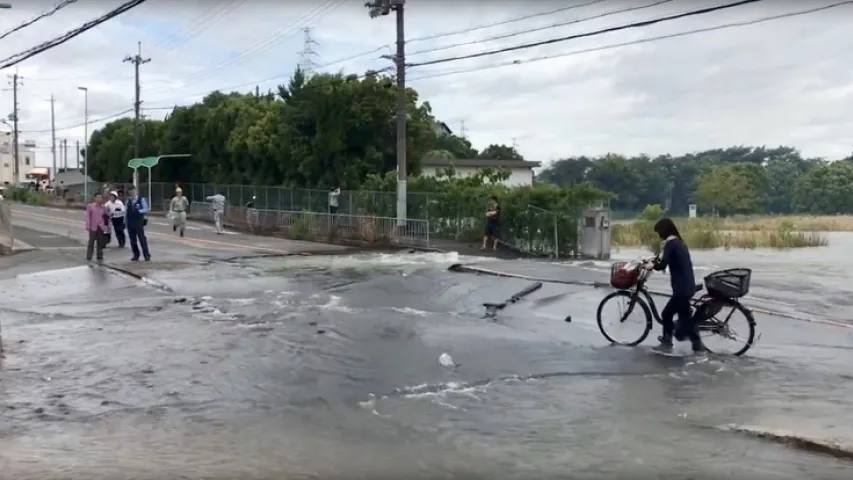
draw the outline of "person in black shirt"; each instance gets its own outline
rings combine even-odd
[[[486,215],[486,220],[485,233],[481,249],[484,250],[488,248],[488,240],[493,239],[492,249],[496,251],[497,249],[500,230],[500,224],[501,212],[500,205],[497,198],[493,196],[490,199],[490,203]]]
[[[659,337],[660,345],[654,349],[662,351],[671,351],[673,336],[680,341],[687,340],[691,342],[693,350],[697,353],[705,350],[695,326],[692,309],[690,301],[696,292],[695,277],[690,253],[673,221],[668,218],[664,218],[655,223],[654,230],[662,240],[661,251],[657,261],[653,266],[654,270],[662,271],[669,268],[672,292],[672,296],[661,312],[661,319],[663,326],[663,334]],[[677,328],[673,320],[676,314],[679,319]]]

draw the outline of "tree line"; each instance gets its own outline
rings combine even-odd
[[[165,159],[152,172],[152,181],[268,185],[308,188],[340,187],[357,190],[368,175],[396,171],[396,83],[392,77],[373,75],[364,77],[340,74],[320,74],[308,76],[298,69],[288,83],[266,93],[249,94],[213,92],[195,105],[176,107],[163,121],[147,119],[140,121],[139,157],[166,154],[192,154],[191,159]],[[407,170],[416,176],[420,171],[421,160],[429,155],[450,158],[521,158],[513,148],[503,145],[491,145],[479,152],[466,139],[441,131],[428,102],[421,102],[415,89],[407,89]],[[90,174],[97,181],[125,182],[132,176],[126,162],[135,156],[133,119],[124,118],[109,123],[92,133],[86,158]]]
[[[820,158],[805,158],[794,147],[780,146],[775,148],[735,146],[677,156],[665,155],[654,157],[644,155],[631,157],[611,153],[600,157],[572,157],[556,161],[538,175],[539,180],[561,185],[584,183],[614,194],[611,206],[616,211],[640,212],[648,205],[660,205],[673,214],[686,214],[690,204],[697,204],[700,214],[718,213],[722,215],[745,214],[783,214],[796,213],[819,214],[853,213],[853,155],[838,161],[830,161]]]
[[[176,107],[164,120],[141,120],[139,156],[166,154],[191,154],[189,159],[166,159],[151,172],[154,182],[271,185],[305,188],[363,189],[367,177],[396,171],[396,84],[392,76],[370,75],[319,74],[308,76],[298,69],[288,83],[266,93],[249,94],[213,92],[194,105]],[[556,161],[537,175],[537,181],[565,187],[582,184],[611,193],[613,210],[638,213],[648,205],[661,205],[674,214],[684,214],[694,202],[702,213],[718,212],[723,215],[759,213],[853,213],[853,155],[835,163],[818,158],[805,158],[793,147],[736,146],[676,156],[624,156],[612,153],[599,157],[571,157]],[[441,131],[428,102],[422,101],[415,90],[407,89],[407,171],[416,176],[425,157],[456,158],[524,159],[514,148],[502,144],[490,145],[479,152],[467,139]],[[111,122],[92,133],[87,154],[90,175],[97,181],[124,182],[131,180],[127,161],[134,156],[133,120],[126,118]]]

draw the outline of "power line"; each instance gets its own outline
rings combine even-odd
[[[79,0],[64,0],[59,3],[49,10],[45,11],[33,18],[5,32],[0,36],[0,40],[4,39],[9,36],[23,29],[36,23],[41,20],[51,16],[60,10],[78,1]]]
[[[115,119],[123,115],[133,112],[134,108],[129,108],[120,112],[91,120],[87,123],[92,124]],[[61,127],[57,127],[54,131],[62,131],[74,129],[86,126],[87,122],[83,122],[78,124]],[[19,132],[28,134],[41,133],[51,133],[52,130],[48,129],[49,130],[31,130]]]
[[[183,81],[190,82],[195,82],[209,77],[214,73],[228,67],[242,64],[258,54],[271,48],[280,43],[285,39],[300,31],[298,26],[314,21],[342,6],[346,0],[328,0],[319,6],[312,9],[287,25],[277,30],[267,38],[247,47],[242,53],[233,58],[225,60],[218,64],[196,71]],[[174,87],[165,87],[149,90],[156,91],[171,89]]]
[[[458,70],[421,75],[410,80],[415,81],[469,73],[527,63],[532,63],[548,60],[642,44],[663,40],[682,37],[732,28],[745,27],[777,20],[800,16],[853,4],[853,0],[847,0],[823,6],[750,20],[726,23],[719,25],[641,39],[550,55],[518,60],[514,60],[488,65]],[[236,85],[224,86],[216,89],[183,96],[181,98],[189,98],[208,94],[214,91],[221,91],[250,86],[287,77],[290,75],[283,75]],[[90,124],[112,119],[133,111],[133,109],[126,110],[90,121]],[[193,106],[192,105],[175,105],[166,107],[145,107],[145,111],[162,110],[172,110],[176,108]],[[84,122],[76,125],[58,128],[57,130],[67,130],[84,126]],[[50,133],[50,130],[31,130],[23,133]],[[355,76],[359,79],[366,78],[369,74]],[[371,74],[384,73],[380,71]]]
[[[459,35],[485,29],[540,17],[553,15],[559,13],[600,3],[606,0],[593,0],[585,3],[557,9],[546,12],[537,13],[502,21],[474,27],[453,31],[436,34],[428,36],[418,37],[407,40],[407,43],[411,43],[436,39],[451,36]]]
[[[727,29],[754,25],[767,22],[815,13],[822,11],[853,4],[853,0],[846,0],[839,2],[819,7],[743,21],[727,23],[715,26],[689,30],[675,33],[662,35],[624,42],[572,51],[568,52],[524,59],[511,60],[491,65],[479,66],[466,69],[428,74],[411,79],[412,81],[429,79],[474,72],[553,59],[607,50],[657,41]]]
[[[11,56],[0,61],[0,69],[8,68],[62,44],[101,24],[126,12],[144,3],[147,0],[132,0],[125,3],[113,10],[94,20],[92,20],[77,28],[68,32],[61,36],[32,48]]]
[[[628,29],[644,27],[656,24],[692,16],[697,16],[758,2],[763,0],[741,0],[736,2],[712,7],[708,7],[683,13],[648,20],[594,31],[519,45],[465,55],[450,57],[406,65],[412,67],[432,65],[467,59],[477,58],[553,44],[581,38],[585,38]]]
[[[573,20],[560,22],[545,26],[542,26],[475,40],[430,48],[413,52],[409,55],[416,55],[446,50],[464,46],[474,45],[485,42],[505,39],[527,34],[561,27],[598,19],[610,16],[653,7],[672,2],[674,0],[658,0],[658,1],[648,4],[620,9],[613,11]]]

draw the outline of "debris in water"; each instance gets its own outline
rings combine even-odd
[[[325,334],[327,330],[319,329],[317,331],[318,334]]]
[[[442,353],[439,358],[439,363],[443,366],[447,368],[456,368],[458,365],[450,355],[446,353]]]
[[[567,315],[564,320],[566,323],[570,323],[572,322],[572,318],[571,315]]]

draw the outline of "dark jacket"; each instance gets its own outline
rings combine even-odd
[[[658,262],[655,266],[655,270],[663,270],[668,268],[670,272],[671,285],[674,296],[681,296],[692,297],[695,293],[696,284],[691,257],[687,246],[678,238],[670,238],[665,244],[662,249],[661,256]]]
[[[126,204],[126,223],[129,229],[142,229],[145,225],[145,216],[148,212],[148,206],[146,200],[142,197],[138,197],[135,199],[127,199]]]

